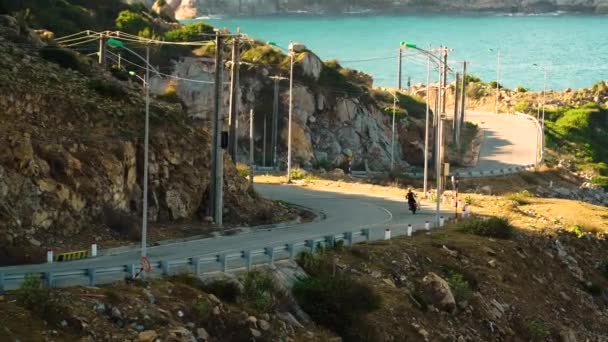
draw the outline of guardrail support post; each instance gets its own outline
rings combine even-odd
[[[274,248],[272,247],[267,247],[266,246],[265,251],[269,258],[269,265],[272,266],[274,265]]]
[[[345,234],[345,238],[347,242],[349,248],[353,246],[353,233],[351,232],[346,232]]]
[[[136,269],[134,264],[128,264],[127,267],[127,273],[129,274],[129,278],[134,278],[136,274]]]
[[[250,251],[244,251],[244,255],[246,266],[247,271],[250,271],[252,268],[252,262],[253,264],[252,256],[252,252]]]
[[[365,237],[367,242],[369,242],[371,239],[371,229],[369,228],[365,228],[361,230],[363,231],[362,232]]]
[[[96,271],[94,268],[90,268],[86,270],[89,278],[89,286],[95,286],[96,280]]]
[[[314,240],[306,240],[305,242],[306,246],[310,248],[312,254],[313,253],[314,255],[316,247]]]
[[[160,262],[161,264],[162,275],[164,276],[168,276],[169,274],[169,264],[167,260],[164,260]]]
[[[193,272],[195,276],[199,276],[198,275],[200,272],[200,258],[198,257],[192,257]]]
[[[4,277],[4,273],[0,272],[0,294],[3,294],[5,290]]]
[[[227,261],[227,255],[225,254],[221,254],[223,255],[219,255],[219,261],[221,265],[221,271],[225,273],[225,271],[226,273],[228,268]]]
[[[294,243],[290,243],[288,244],[287,245],[287,249],[289,253],[289,261],[293,262],[296,256],[295,244]]]
[[[45,277],[46,283],[48,288],[52,288],[53,286],[53,276],[52,272],[45,272],[44,275],[44,279]]]

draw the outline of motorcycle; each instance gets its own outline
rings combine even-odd
[[[412,213],[412,214],[416,215],[416,210],[418,210],[418,203],[415,202],[417,201],[408,201],[409,207],[410,205],[410,210]]]

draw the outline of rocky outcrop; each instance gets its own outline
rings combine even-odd
[[[184,19],[216,14],[245,15],[260,15],[282,13],[308,13],[312,14],[335,13],[358,13],[379,12],[390,13],[401,12],[405,13],[418,11],[435,12],[476,12],[491,11],[513,13],[537,13],[563,11],[602,13],[608,13],[608,1],[604,0],[509,0],[505,1],[489,0],[458,0],[454,1],[450,0],[427,1],[423,0],[398,0],[394,1],[382,0],[363,0],[359,1],[333,0],[320,1],[312,0],[227,0],[219,2],[215,0],[166,0],[165,2],[170,6],[178,19]],[[148,0],[149,6],[154,0]]]
[[[136,217],[142,212],[144,102],[138,85],[116,81],[110,74],[85,59],[74,59],[69,69],[44,59],[30,43],[29,34],[10,24],[0,27],[0,118],[0,243],[0,251],[6,242],[17,245],[29,241],[44,241],[43,237],[69,237],[87,227],[101,225],[107,209]],[[187,117],[180,105],[153,100],[150,111],[151,126],[149,160],[149,217],[151,221],[189,220],[206,216],[208,200],[210,153],[210,140],[205,126],[201,127]],[[233,164],[226,159],[224,184],[225,196],[225,222],[245,222],[258,216],[259,204],[271,202],[253,197],[245,180],[237,174]],[[51,52],[46,52],[46,59],[53,59]],[[18,39],[19,45],[13,43],[13,39]]]
[[[296,63],[299,71],[293,90],[292,152],[295,163],[306,168],[316,164],[322,164],[335,167],[344,167],[347,162],[347,155],[351,155],[353,166],[363,169],[363,165],[367,163],[371,170],[386,170],[390,163],[391,132],[389,127],[388,119],[374,103],[361,97],[340,94],[331,89],[326,89],[314,82],[319,79],[323,65],[317,56],[310,52],[299,53]],[[255,119],[256,156],[262,156],[264,119],[267,125],[267,139],[270,139],[273,93],[274,82],[269,78],[271,71],[268,67],[243,67],[241,73],[239,95],[238,137],[241,141],[239,159],[248,162],[249,109],[254,109]],[[211,119],[213,104],[213,86],[209,84],[177,81],[176,86],[177,92],[192,117],[205,120]],[[214,68],[211,61],[198,58],[184,58],[175,64],[174,74],[180,77],[205,81],[212,81]],[[285,162],[286,158],[288,135],[289,90],[288,82],[280,83],[279,134],[279,159]],[[224,113],[224,123],[228,120],[229,87],[225,86],[222,93],[222,113]],[[407,166],[407,162],[401,161],[401,149],[397,145],[394,152],[397,165]],[[162,93],[169,84],[157,80],[155,90]],[[270,160],[270,140],[267,140],[267,160]],[[224,82],[229,80],[228,72],[224,72]]]

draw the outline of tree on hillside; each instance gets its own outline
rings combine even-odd
[[[128,33],[136,35],[140,34],[140,32],[145,32],[145,30],[149,30],[151,25],[149,21],[144,17],[141,14],[133,12],[129,10],[121,11],[115,21],[116,27],[119,30]]]

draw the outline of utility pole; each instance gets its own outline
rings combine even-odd
[[[291,184],[291,174],[292,152],[292,122],[293,100],[293,75],[294,59],[295,51],[293,51],[293,45],[291,42],[289,46],[290,62],[290,77],[289,100],[289,106],[288,129],[288,145],[287,168],[287,182]]]
[[[427,69],[426,92],[426,104],[425,129],[424,152],[424,167],[423,186],[424,198],[427,198],[428,188],[428,167],[429,133],[429,118],[430,112],[429,108],[430,96],[431,92],[430,91],[430,56],[427,56]]]
[[[147,237],[148,215],[148,184],[149,162],[148,158],[149,144],[149,121],[150,93],[149,57],[150,53],[149,45],[146,45],[146,63],[145,86],[145,112],[144,155],[144,164],[143,187],[142,223],[142,234],[141,257],[147,257]]]
[[[262,161],[262,166],[267,166],[266,163],[266,153],[267,133],[267,116],[266,112],[264,112],[263,125],[263,134]]]
[[[237,163],[237,149],[238,145],[237,136],[238,114],[238,103],[239,81],[239,53],[239,37],[238,35],[234,37],[232,49],[232,63],[231,74],[229,118],[229,137],[228,150],[233,162]]]
[[[101,35],[100,33],[99,40],[99,44],[98,61],[100,65],[105,66],[106,64],[106,49],[105,38],[102,33]]]
[[[438,121],[436,133],[436,144],[437,148],[436,167],[436,182],[437,186],[436,201],[436,206],[435,221],[436,227],[440,227],[440,205],[442,193],[443,168],[443,116],[439,116]]]
[[[454,104],[453,127],[453,132],[452,141],[458,148],[460,143],[459,134],[459,120],[458,116],[459,110],[459,104],[460,100],[459,98],[460,74],[457,72],[455,75],[454,98]]]
[[[287,78],[278,76],[273,76],[269,78],[274,80],[274,95],[273,110],[271,128],[271,156],[272,166],[276,168],[278,167],[277,155],[278,145],[278,125],[279,103],[279,82],[282,80],[287,80]]]
[[[465,110],[466,92],[466,88],[467,82],[466,84],[467,62],[465,61],[464,60],[463,65],[462,81],[461,92],[461,102],[460,107],[461,105],[460,114],[460,119],[459,134],[460,136],[463,126],[464,128],[465,116]]]
[[[396,110],[397,98],[396,93],[393,94],[394,100],[393,105],[392,126],[391,147],[391,162],[390,167],[391,171],[394,170],[394,165],[395,137],[395,122]]]
[[[250,109],[250,128],[249,137],[250,145],[249,172],[249,185],[253,187],[254,165],[254,113],[253,109]]]
[[[497,74],[496,87],[495,108],[495,114],[498,114],[499,102],[500,83],[499,85],[500,77],[500,49],[497,49],[497,65],[496,69]]]
[[[214,114],[212,120],[212,161],[210,197],[210,203],[211,213],[217,226],[222,226],[223,204],[222,192],[223,182],[223,152],[221,148],[221,136],[220,131],[222,128],[220,112],[220,108],[221,102],[220,98],[222,85],[222,38],[219,31],[216,31],[215,76],[214,105]]]
[[[445,47],[442,49],[443,57],[443,63],[442,88],[442,101],[441,114],[445,116],[446,110],[446,106],[447,100],[446,102],[447,88],[446,90],[447,84],[447,73],[448,67],[447,63],[448,57],[448,49],[449,48]]]
[[[402,86],[402,49],[400,45],[398,53],[398,70],[397,85],[397,89],[400,90],[401,90]]]

